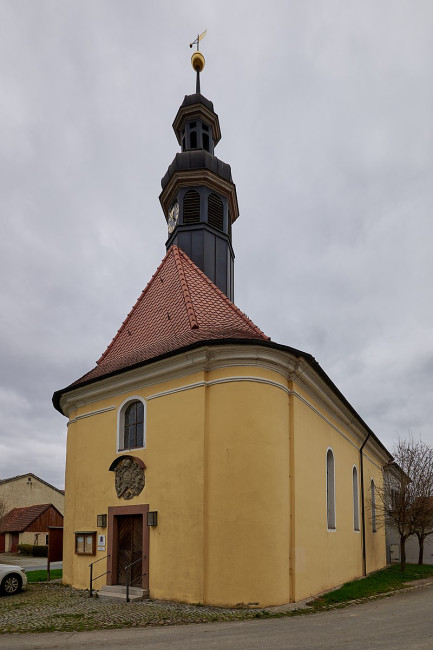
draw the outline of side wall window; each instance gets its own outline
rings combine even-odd
[[[372,531],[374,534],[377,530],[376,513],[376,505],[375,486],[373,478],[371,481],[371,505],[372,527]]]
[[[118,451],[126,450],[145,447],[146,442],[145,437],[145,428],[146,421],[145,402],[140,398],[130,398],[121,405],[118,414]]]
[[[335,470],[334,455],[332,449],[328,449],[326,459],[326,485],[327,507],[327,524],[328,530],[334,530],[336,527],[335,496]]]
[[[353,488],[353,511],[354,531],[360,531],[359,516],[359,494],[358,473],[357,466],[353,466],[352,478]]]

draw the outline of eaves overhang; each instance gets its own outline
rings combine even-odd
[[[73,384],[55,392],[52,399],[54,407],[63,415],[69,415],[63,411],[61,402],[64,397],[73,392],[125,374],[132,371],[183,355],[204,348],[229,347],[240,348],[248,346],[256,349],[260,348],[287,353],[293,360],[286,372],[288,379],[297,379],[301,381],[306,381],[310,386],[314,385],[314,390],[322,393],[326,401],[325,390],[320,388],[311,373],[319,378],[325,387],[341,404],[347,415],[343,419],[348,426],[356,427],[358,431],[358,437],[363,434],[367,437],[368,433],[371,441],[379,448],[386,459],[392,461],[392,455],[344,396],[320,365],[312,355],[292,347],[261,339],[238,339],[229,338],[198,341],[194,343],[132,365],[113,371],[92,379]]]
[[[198,169],[176,169],[170,176],[159,197],[160,203],[167,221],[168,217],[168,211],[179,189],[187,187],[205,186],[227,197],[232,223],[239,217],[239,209],[235,184],[231,181],[223,177],[213,170],[204,168]]]

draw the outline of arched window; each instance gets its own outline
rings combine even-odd
[[[358,478],[358,474],[357,467],[353,466],[352,478],[353,488],[353,509],[354,531],[360,531],[359,518],[359,495]]]
[[[327,524],[328,530],[334,530],[336,527],[335,496],[335,470],[334,455],[332,449],[328,449],[326,459],[326,485],[327,507]]]
[[[208,202],[208,223],[212,226],[219,230],[223,231],[223,202],[217,195],[213,193],[209,195]]]
[[[372,531],[374,534],[377,530],[376,515],[376,507],[375,486],[373,478],[371,481],[371,507],[372,527]]]
[[[118,423],[118,447],[119,451],[129,449],[140,448],[145,447],[145,403],[140,399],[129,399],[123,404],[119,410]]]
[[[190,190],[186,192],[183,201],[183,223],[186,224],[198,223],[200,220],[200,196],[198,192],[194,190]]]

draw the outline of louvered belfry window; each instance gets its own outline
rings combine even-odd
[[[223,204],[220,198],[215,194],[210,194],[208,201],[208,223],[215,228],[222,231],[223,229]]]
[[[198,192],[194,190],[190,190],[184,195],[183,206],[183,223],[186,224],[198,223],[200,220],[200,196]]]

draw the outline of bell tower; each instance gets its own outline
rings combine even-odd
[[[183,250],[190,258],[230,300],[234,301],[234,253],[232,245],[232,225],[239,215],[236,188],[232,180],[230,166],[214,156],[214,150],[221,137],[218,115],[214,111],[212,103],[200,93],[200,72],[204,69],[205,59],[199,48],[199,43],[205,32],[190,45],[198,45],[191,58],[192,65],[196,72],[196,93],[186,96],[173,122],[173,128],[181,150],[175,157],[161,181],[162,191],[159,198],[168,226],[167,250],[174,244]]]

